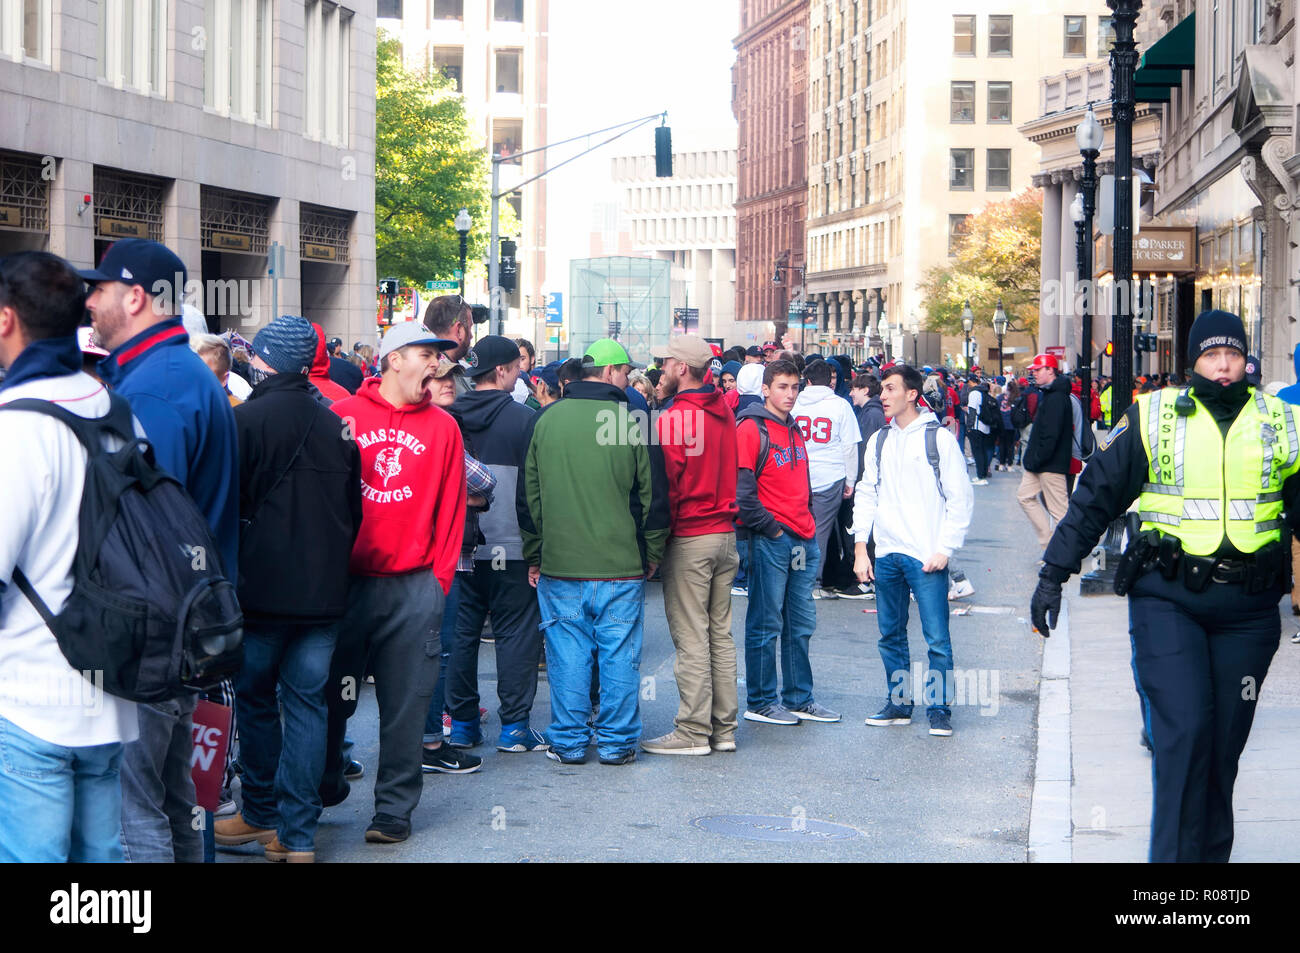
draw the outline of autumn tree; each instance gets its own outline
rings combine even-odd
[[[451,280],[459,264],[459,237],[453,222],[461,207],[469,210],[473,223],[469,238],[468,271],[480,274],[489,231],[488,158],[486,148],[474,142],[464,104],[453,83],[436,70],[411,69],[404,65],[399,40],[381,30],[378,34],[376,64],[376,166],[375,219],[377,269],[380,277],[398,277],[404,285],[422,286],[427,279]],[[508,203],[501,202],[501,235],[518,234],[517,221]]]
[[[1020,332],[1030,334],[1036,352],[1039,310],[1042,212],[1043,191],[1034,187],[1002,202],[989,204],[965,221],[950,263],[929,269],[920,285],[927,315],[926,328],[948,334],[963,334],[962,314],[966,301],[970,303],[976,327],[990,327],[999,299],[1008,317],[1008,333]]]

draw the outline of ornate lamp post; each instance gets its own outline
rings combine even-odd
[[[1134,36],[1135,23],[1143,0],[1106,0],[1114,15],[1115,40],[1110,57],[1112,80],[1111,92],[1115,142],[1115,223],[1113,267],[1115,298],[1112,339],[1114,344],[1112,384],[1113,419],[1117,421],[1131,403],[1133,368],[1132,318],[1133,314],[1132,249],[1132,129],[1136,108],[1134,78],[1138,57]]]
[[[973,328],[974,318],[970,305],[969,300],[964,302],[964,308],[962,314],[962,324],[965,334],[965,340],[963,356],[964,360],[965,369],[968,373],[973,363],[971,352],[971,345],[970,334]]]
[[[1083,173],[1080,184],[1081,189],[1076,200],[1078,213],[1072,205],[1071,213],[1076,225],[1077,251],[1080,279],[1084,282],[1085,294],[1083,300],[1081,356],[1079,372],[1082,394],[1085,400],[1090,400],[1091,386],[1093,288],[1092,241],[1093,217],[1095,209],[1096,162],[1104,141],[1104,132],[1090,104],[1085,117],[1076,128],[1076,142],[1083,158]]]
[[[471,218],[466,208],[461,208],[454,221],[454,226],[459,235],[460,275],[460,294],[463,301],[465,294],[465,277],[467,258],[467,239],[472,226]]]
[[[1003,340],[1009,321],[1000,298],[992,322],[994,331],[998,340],[998,347],[999,375],[1005,372],[1005,360],[1003,348]]]

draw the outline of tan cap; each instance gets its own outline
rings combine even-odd
[[[462,365],[447,358],[445,354],[442,354],[438,364],[433,373],[434,379],[442,379],[452,374],[457,373],[464,375],[465,371]]]
[[[700,335],[675,335],[670,339],[667,350],[669,356],[682,362],[693,368],[708,368],[715,357],[710,346]]]

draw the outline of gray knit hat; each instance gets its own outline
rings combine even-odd
[[[317,345],[317,336],[310,322],[300,316],[282,315],[275,318],[256,334],[253,343],[254,352],[278,373],[308,373],[313,363]]]

